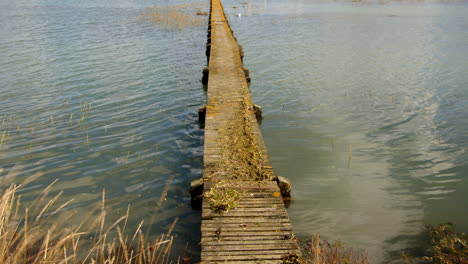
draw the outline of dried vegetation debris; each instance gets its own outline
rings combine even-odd
[[[284,256],[283,256],[282,260],[282,264],[301,264],[303,263],[302,259],[299,255],[292,253],[289,254]]]
[[[221,175],[225,178],[230,180],[249,181],[255,181],[272,180],[272,177],[268,171],[263,168],[263,157],[257,140],[253,132],[252,121],[254,114],[253,105],[246,89],[244,97],[238,110],[234,113],[232,118],[223,123],[226,124],[218,130],[221,149],[221,160],[217,163],[214,175]]]
[[[228,211],[237,207],[237,204],[241,197],[242,192],[234,189],[225,188],[221,186],[219,187],[216,186],[212,188],[211,187],[210,191],[204,193],[204,197],[208,199],[210,203],[210,207],[214,212],[223,213],[228,212]]]
[[[425,260],[435,264],[457,264],[468,263],[468,236],[464,233],[458,234],[454,231],[452,223],[446,223],[435,226],[427,226],[431,237],[431,241],[432,247],[429,256],[425,256],[424,259]]]

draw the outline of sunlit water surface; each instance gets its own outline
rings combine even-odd
[[[254,100],[264,108],[263,133],[276,173],[291,178],[294,200],[288,210],[297,236],[305,242],[317,231],[329,240],[340,239],[347,245],[367,249],[373,263],[397,261],[403,249],[419,255],[425,242],[424,225],[453,221],[459,231],[468,231],[468,159],[466,153],[468,141],[468,5],[464,3],[390,3],[372,4],[345,2],[337,3],[302,1],[258,1],[242,5],[240,1],[225,1],[225,6],[232,27],[246,54],[244,61],[252,76],[251,88]],[[63,201],[76,197],[69,209],[85,211],[101,199],[101,192],[104,187],[112,220],[122,216],[130,203],[134,227],[142,220],[150,222],[153,234],[165,232],[177,217],[175,251],[197,257],[200,217],[198,211],[192,211],[188,191],[190,180],[201,176],[203,143],[203,131],[198,126],[197,108],[204,103],[205,95],[200,80],[205,62],[206,25],[180,29],[167,28],[141,19],[140,15],[147,6],[181,4],[174,1],[48,1],[20,0],[0,2],[0,110],[1,118],[0,173],[2,188],[11,182],[19,182],[29,175],[42,171],[43,176],[26,187],[22,195],[29,198],[56,179],[55,192],[64,190]]]

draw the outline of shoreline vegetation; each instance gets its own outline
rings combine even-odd
[[[106,219],[105,190],[102,194],[102,201],[85,215],[77,215],[65,209],[73,200],[60,205],[55,204],[62,192],[54,196],[49,195],[55,182],[46,187],[26,208],[17,192],[28,182],[18,185],[13,185],[1,191],[0,202],[0,262],[5,264],[28,263],[131,263],[139,264],[150,263],[169,263],[172,244],[174,239],[171,233],[177,221],[177,217],[166,233],[151,239],[142,231],[143,221],[139,224],[135,231],[130,231],[127,224],[131,214],[129,207],[124,215],[111,224]]]
[[[151,239],[149,235],[142,230],[143,221],[133,230],[126,225],[132,215],[129,207],[124,215],[111,224],[107,219],[105,191],[102,192],[102,201],[85,215],[77,215],[66,209],[73,200],[60,204],[55,204],[62,192],[54,196],[50,195],[54,182],[42,190],[35,200],[29,202],[27,207],[18,192],[25,186],[41,175],[37,174],[30,177],[18,185],[12,184],[0,191],[0,263],[10,264],[21,263],[68,263],[72,264],[83,263],[103,264],[110,263],[142,264],[151,263],[193,263],[191,257],[186,257],[183,252],[172,252],[174,237],[171,233],[177,223],[177,217],[173,222],[168,231]],[[465,233],[457,234],[453,229],[453,225],[448,223],[435,226],[427,226],[431,241],[431,247],[423,258],[412,257],[402,253],[401,260],[405,263],[420,263],[449,264],[468,263],[468,237]],[[321,238],[320,234],[316,233],[303,249],[304,256],[301,260],[295,255],[285,256],[282,263],[325,264],[364,264],[371,263],[365,250],[353,248],[345,245],[339,241],[329,242]]]

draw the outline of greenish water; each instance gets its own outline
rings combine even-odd
[[[307,241],[315,231],[330,239],[341,239],[344,243],[368,250],[374,263],[397,262],[399,251],[406,249],[419,254],[424,240],[424,225],[452,221],[460,231],[468,231],[467,137],[468,133],[468,30],[468,5],[464,3],[406,3],[368,4],[347,2],[275,1],[250,2],[244,8],[239,1],[224,2],[231,25],[245,52],[244,62],[251,71],[253,100],[264,108],[263,133],[276,173],[291,178],[294,193],[289,212],[297,237]],[[64,190],[63,201],[77,197],[67,210],[85,211],[100,199],[104,187],[112,219],[121,216],[130,203],[135,227],[143,218],[146,223],[155,218],[151,226],[153,233],[165,232],[175,218],[180,218],[174,230],[177,252],[186,251],[197,259],[200,215],[191,209],[188,190],[190,181],[202,174],[203,131],[198,126],[197,108],[206,100],[200,76],[205,63],[206,26],[174,30],[155,25],[138,17],[147,6],[184,3],[172,1],[73,1],[5,0],[0,3],[0,138],[5,132],[0,149],[0,183],[3,189],[9,182],[18,182],[35,172],[44,172],[43,176],[25,188],[22,195],[29,198],[56,179],[55,192]],[[170,188],[157,211],[158,200],[165,191],[165,185]]]

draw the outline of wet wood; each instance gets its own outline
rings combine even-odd
[[[274,179],[273,171],[259,127],[257,118],[261,120],[260,107],[253,104],[250,100],[250,93],[248,89],[249,71],[243,68],[242,62],[243,52],[232,33],[224,13],[220,0],[211,0],[211,8],[207,49],[208,65],[203,72],[203,82],[207,84],[207,103],[203,110],[203,114],[205,134],[204,153],[203,187],[204,197],[202,201],[201,248],[201,263],[236,263],[240,264],[259,263],[282,263],[287,256],[293,255],[300,256],[300,251],[292,229],[282,196],[277,183]],[[260,166],[269,180],[263,181],[246,180],[242,181],[232,179],[234,175],[223,175],[218,172],[220,161],[227,151],[239,151],[222,145],[223,131],[229,124],[236,123],[237,118],[241,118],[248,125],[249,131],[238,130],[253,139],[253,147],[259,158],[256,166]],[[212,188],[223,189],[233,191],[238,194],[238,198],[233,202],[234,206],[226,211],[217,211],[206,195]]]

